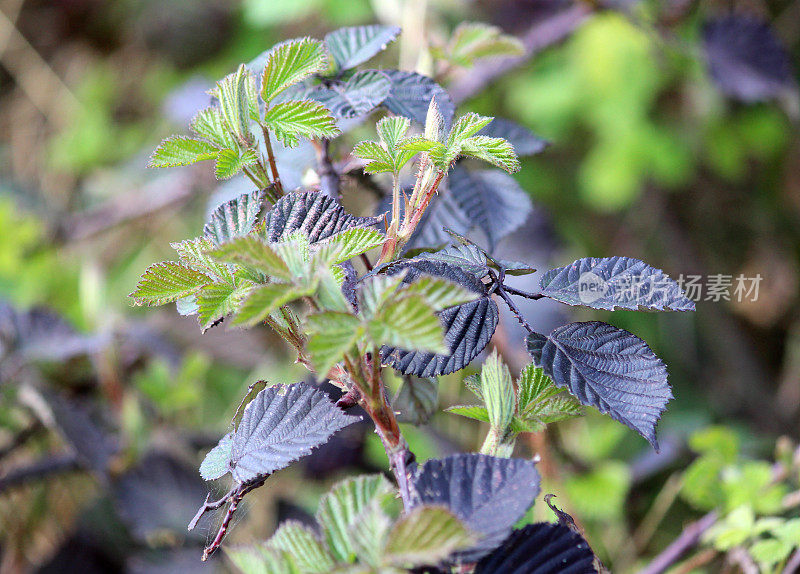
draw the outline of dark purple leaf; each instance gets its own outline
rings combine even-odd
[[[474,547],[455,556],[456,561],[465,563],[474,562],[498,546],[510,533],[513,526],[532,505],[540,489],[539,475],[532,461],[521,459],[507,459],[472,453],[455,455],[439,460],[429,460],[414,471],[412,497],[416,504],[440,504],[446,506],[473,531],[482,537]]]
[[[667,403],[672,397],[665,366],[644,341],[628,332],[600,321],[572,323],[555,329],[547,336],[532,332],[527,338],[527,348],[534,360],[559,387],[566,387],[582,404],[594,407],[638,432],[658,450],[655,427]]]
[[[563,525],[548,523],[535,523],[514,531],[500,547],[480,561],[475,570],[475,574],[494,574],[498,573],[517,574],[593,574],[597,572],[594,566],[594,554],[586,541],[579,535]]]
[[[287,466],[292,462],[310,453],[312,449],[324,443],[337,431],[361,419],[358,417],[347,415],[332,403],[326,393],[303,383],[270,387],[263,390],[247,406],[241,421],[234,435],[230,463],[232,475],[237,482],[246,483],[270,474]]]
[[[486,234],[491,251],[501,239],[515,230],[524,223],[532,209],[530,198],[513,177],[500,170],[483,170],[469,171],[461,166],[456,166],[449,175],[449,189],[454,199],[473,226],[482,230]]]
[[[684,296],[678,284],[661,271],[637,259],[625,257],[611,257],[607,258],[585,258],[577,260],[570,265],[548,271],[541,278],[542,295],[570,305],[580,305],[599,309],[612,310],[619,309],[661,311],[691,311],[695,309],[695,304]]]
[[[745,102],[754,102],[772,99],[784,93],[793,83],[790,59],[786,51],[773,32],[769,24],[752,16],[740,14],[732,14],[721,18],[707,21],[703,28],[703,40],[711,76],[725,94]]]
[[[310,88],[302,93],[302,97],[306,97],[317,101],[330,110],[332,115],[338,118],[355,118],[369,113],[383,102],[389,94],[391,87],[391,82],[385,73],[375,70],[367,70],[356,73],[346,82],[330,82]]]
[[[416,259],[398,263],[388,269],[386,273],[393,274],[406,271],[405,282],[412,282],[421,275],[426,274],[445,278],[481,296],[467,303],[449,308],[438,314],[445,329],[445,343],[451,351],[448,355],[411,351],[388,347],[384,347],[381,352],[382,360],[404,374],[411,374],[421,377],[430,377],[450,373],[464,368],[485,348],[494,333],[499,320],[499,312],[496,304],[489,295],[486,286],[472,273],[449,263],[427,259]]]
[[[215,209],[204,228],[204,235],[209,238],[215,246],[235,238],[247,235],[253,228],[258,219],[266,193],[262,190],[257,190],[250,193],[241,195],[235,199],[225,202]]]
[[[394,41],[401,31],[400,27],[376,25],[361,26],[341,28],[326,35],[324,40],[338,70],[341,71],[353,68],[369,59],[386,48],[388,44]]]
[[[337,200],[318,192],[292,192],[281,198],[265,216],[265,235],[268,242],[276,242],[299,230],[307,235],[311,243],[319,242],[349,228],[358,227],[367,227],[376,224],[379,218],[353,216],[347,212]]]
[[[455,105],[447,92],[431,78],[416,73],[397,70],[384,70],[393,84],[388,97],[383,101],[383,106],[393,113],[410,118],[424,126],[430,101],[434,97],[447,126],[451,123],[455,110]]]

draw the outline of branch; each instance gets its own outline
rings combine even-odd
[[[31,424],[14,435],[8,445],[0,449],[0,461],[18,448],[23,445],[31,438],[44,428],[41,422],[37,419]]]
[[[0,493],[4,492],[6,489],[22,485],[30,481],[43,479],[51,475],[78,470],[81,469],[75,454],[65,454],[42,459],[28,466],[13,470],[0,479]]]
[[[312,141],[316,150],[319,164],[320,187],[323,193],[336,199],[340,199],[340,187],[341,183],[340,176],[333,164],[330,155],[330,139],[323,139],[318,142]]]
[[[718,519],[718,514],[715,510],[708,513],[697,521],[691,523],[685,527],[681,535],[676,539],[645,568],[638,573],[640,574],[659,574],[663,572],[673,564],[687,551],[698,543],[701,537]]]
[[[532,26],[520,38],[527,52],[522,56],[489,62],[476,66],[449,86],[449,91],[455,103],[460,103],[479,92],[498,77],[523,64],[534,55],[548,47],[563,40],[587,20],[592,11],[590,3],[578,2],[572,6]]]
[[[189,531],[193,528],[201,516],[208,510],[218,508],[227,502],[230,502],[220,527],[214,539],[204,550],[202,557],[202,561],[206,561],[219,547],[226,533],[233,515],[237,509],[239,504],[247,493],[263,485],[269,476],[269,475],[245,484],[239,484],[235,487],[219,500],[212,503],[208,503],[208,495],[205,503],[200,509],[189,525]]]

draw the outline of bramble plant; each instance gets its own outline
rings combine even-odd
[[[263,546],[229,550],[230,558],[245,572],[392,572],[409,570],[475,572],[593,572],[598,566],[589,545],[559,511],[560,524],[539,523],[513,530],[541,490],[535,461],[511,457],[517,435],[581,414],[583,406],[594,407],[641,434],[657,449],[655,426],[672,395],[665,366],[643,340],[622,329],[597,321],[572,323],[540,335],[522,316],[513,298],[542,299],[605,310],[688,311],[695,307],[662,271],[627,257],[586,258],[542,274],[539,292],[525,292],[507,285],[506,276],[534,273],[528,264],[493,257],[494,245],[522,223],[532,207],[510,174],[520,169],[519,154],[539,153],[545,144],[519,125],[469,112],[458,116],[447,92],[429,77],[397,70],[356,70],[395,39],[401,30],[383,25],[341,29],[320,41],[308,38],[284,41],[216,84],[212,106],[199,112],[190,125],[194,135],[166,138],[152,155],[151,167],[182,166],[213,159],[218,179],[244,174],[257,189],[218,206],[199,237],[174,244],[178,260],[152,264],[130,297],[141,306],[176,302],[180,313],[197,315],[203,332],[223,322],[245,328],[265,323],[284,339],[317,380],[329,380],[344,393],[335,405],[322,390],[304,382],[270,386],[262,381],[251,385],[227,433],[205,458],[199,470],[206,481],[230,475],[231,489],[217,501],[206,499],[189,528],[208,510],[226,507],[222,525],[203,555],[204,560],[219,547],[241,498],[358,418],[345,412],[358,405],[370,417],[383,444],[396,485],[379,476],[360,476],[339,482],[319,503],[317,532],[296,522],[284,523]],[[496,349],[486,357],[479,374],[463,381],[477,395],[477,404],[450,406],[449,412],[490,424],[481,453],[465,453],[417,464],[398,425],[397,414],[411,411],[410,396],[434,409],[436,377],[464,369],[488,347],[499,321],[498,301],[506,305],[527,331],[526,347],[533,360],[515,381]],[[519,42],[491,27],[473,24],[460,27],[449,44],[436,50],[448,65],[467,66],[481,56],[519,53]],[[363,169],[373,188],[391,187],[376,216],[350,214],[340,203],[339,171]],[[280,178],[291,147],[316,150],[319,185],[290,190]],[[382,113],[374,141],[361,141],[344,162],[332,161],[329,143],[373,113]],[[388,367],[402,374],[405,385],[392,405],[381,377]],[[485,235],[489,251],[465,236],[475,226]],[[398,513],[390,502],[397,494],[403,503]],[[474,162],[490,163],[492,169],[473,169]]]

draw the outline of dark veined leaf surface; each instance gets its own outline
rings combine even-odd
[[[549,145],[548,141],[538,137],[525,127],[509,120],[501,118],[496,118],[477,133],[480,135],[504,139],[510,142],[518,156],[528,156],[540,153]]]
[[[542,277],[540,281],[543,295],[569,305],[578,305],[607,310],[620,309],[662,311],[690,311],[695,309],[695,304],[684,296],[678,284],[661,271],[637,259],[625,257],[610,257],[608,258],[585,258],[577,260],[570,265],[548,271]]]
[[[730,96],[746,102],[762,101],[774,98],[779,95],[792,85],[792,71],[789,55],[781,44],[768,23],[750,16],[739,14],[733,14],[706,22],[703,28],[704,45],[712,77],[722,91]]]
[[[475,570],[475,574],[494,574],[498,573],[517,574],[593,574],[597,572],[594,566],[594,555],[588,544],[579,534],[560,524],[544,523],[535,523],[514,531],[503,543],[500,547],[480,561]]]
[[[317,101],[330,110],[332,115],[339,118],[354,118],[368,113],[381,104],[389,94],[391,87],[391,82],[385,73],[375,70],[365,70],[355,74],[346,82],[331,83],[329,87],[321,86],[307,91],[303,95]]]
[[[250,193],[241,195],[234,199],[224,203],[215,209],[204,228],[204,235],[210,239],[214,245],[218,245],[229,240],[249,234],[257,221],[265,196],[265,190],[257,190]]]
[[[326,35],[324,41],[336,65],[337,69],[341,71],[350,69],[368,60],[386,48],[401,32],[401,28],[393,26],[369,25],[363,26],[342,28]]]
[[[644,341],[629,332],[600,321],[572,323],[555,329],[547,336],[536,333],[529,334],[526,340],[528,350],[535,362],[558,386],[567,388],[583,405],[592,406],[638,432],[658,450],[655,426],[672,394],[667,378],[667,368]]]
[[[449,175],[449,188],[455,200],[470,221],[485,233],[492,250],[498,241],[522,225],[532,210],[532,205],[527,194],[511,176],[498,170],[483,170],[469,171],[458,165]]]
[[[417,73],[397,70],[385,70],[384,73],[391,79],[392,86],[389,94],[382,105],[394,113],[411,119],[424,126],[431,98],[435,98],[440,112],[444,118],[445,124],[449,126],[455,111],[455,105],[447,92],[431,78]]]
[[[457,245],[450,245],[439,251],[428,253],[422,253],[416,258],[441,261],[455,265],[475,275],[479,279],[485,277],[489,272],[489,268],[486,257],[482,251],[475,245],[470,244],[464,245],[459,244]]]
[[[346,414],[333,404],[325,393],[302,382],[286,386],[281,385],[265,388],[246,406],[242,419],[233,435],[228,468],[236,482],[246,483],[284,468],[294,461],[310,453],[312,449],[326,442],[333,433],[361,419]],[[223,454],[228,451],[226,441],[231,439],[226,435],[207,457],[212,457],[206,464],[207,477],[218,478]]]
[[[413,477],[414,488],[412,496],[418,504],[439,504],[448,508],[472,531],[480,537],[476,544],[468,550],[456,555],[456,560],[462,562],[474,562],[498,546],[510,533],[513,526],[525,513],[532,504],[540,489],[539,475],[532,461],[521,459],[507,459],[472,453],[455,455],[439,460],[429,460],[415,470]]]
[[[425,424],[436,411],[438,404],[438,381],[434,378],[421,378],[409,376],[405,376],[401,387],[392,403],[393,410],[398,413],[397,417],[398,421],[419,425]]]
[[[376,224],[379,218],[353,216],[346,211],[338,201],[324,194],[316,192],[293,192],[281,198],[265,216],[265,229],[266,239],[270,242],[276,242],[296,231],[303,231],[307,236],[311,244],[328,238],[346,229],[357,227],[367,227]]]
[[[410,374],[422,377],[431,377],[449,373],[462,369],[484,349],[490,340],[498,324],[499,314],[496,303],[489,297],[486,287],[472,274],[456,266],[443,262],[422,259],[403,262],[393,266],[386,272],[391,275],[405,271],[404,282],[409,283],[426,274],[447,279],[481,296],[472,301],[443,310],[438,314],[445,331],[444,342],[450,351],[448,355],[414,351],[385,347],[381,351],[382,360],[404,374]]]

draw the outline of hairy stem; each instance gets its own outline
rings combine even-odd
[[[320,178],[320,190],[327,195],[336,199],[340,198],[341,179],[339,174],[334,166],[330,156],[330,140],[324,138],[318,142],[311,140],[316,150],[319,167],[318,173]]]
[[[272,181],[279,196],[282,196],[284,192],[278,171],[269,131],[266,127],[262,126],[262,130],[268,157],[269,164],[272,175]]]

